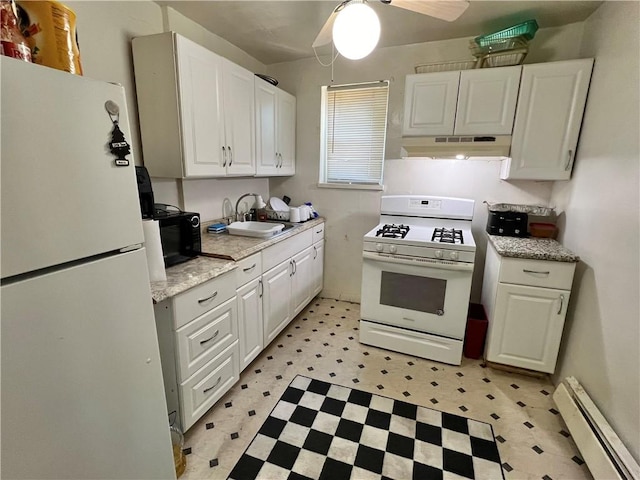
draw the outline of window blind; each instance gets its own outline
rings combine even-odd
[[[382,179],[386,131],[386,123],[388,100],[388,82],[379,82],[374,84],[327,87],[325,115],[326,115],[324,153],[325,183],[382,184]]]

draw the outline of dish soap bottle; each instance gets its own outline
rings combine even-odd
[[[28,62],[32,62],[31,48],[29,48],[25,38],[21,32],[19,27],[15,4],[13,0],[0,0],[0,53],[3,55],[23,60]]]

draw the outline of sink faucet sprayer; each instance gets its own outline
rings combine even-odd
[[[263,200],[261,195],[254,193],[245,193],[237,200],[235,208],[235,213],[236,221],[244,221],[244,216],[240,216],[238,210],[240,202],[242,199],[248,196],[252,196],[256,197],[256,208],[259,209],[265,208],[267,206]]]

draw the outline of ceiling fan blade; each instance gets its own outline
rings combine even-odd
[[[328,44],[332,41],[332,33],[333,25],[338,14],[342,8],[342,3],[332,12],[323,26],[313,43],[311,47],[316,48]]]
[[[465,0],[391,0],[390,4],[394,6],[447,21],[452,22],[461,16],[469,6],[469,2]],[[387,2],[383,0],[383,4]]]

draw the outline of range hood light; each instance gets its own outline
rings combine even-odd
[[[458,160],[463,160],[469,158],[466,155],[462,154],[458,154],[454,157]]]

